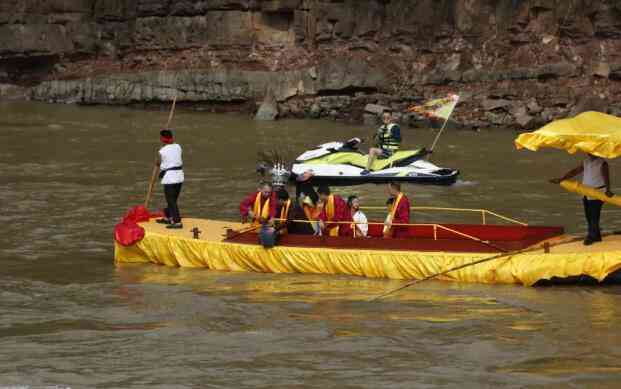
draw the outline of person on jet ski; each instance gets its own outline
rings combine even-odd
[[[353,221],[350,209],[346,201],[339,196],[330,193],[329,187],[325,186],[320,186],[317,191],[320,198],[321,213],[319,214],[319,218],[322,230],[326,231],[329,236],[352,236],[351,222]],[[350,222],[348,223],[339,223],[341,222]],[[337,224],[333,222],[340,222]]]
[[[375,158],[385,159],[391,157],[400,147],[402,140],[400,128],[398,124],[394,123],[393,115],[391,110],[385,109],[382,115],[383,125],[378,130],[374,137],[377,142],[377,147],[369,149],[367,167],[359,174],[364,175],[369,175]]]

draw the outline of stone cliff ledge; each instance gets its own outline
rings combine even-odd
[[[232,110],[255,113],[263,101],[272,105],[265,117],[308,117],[374,121],[378,106],[387,106],[402,112],[409,104],[457,92],[464,97],[454,117],[464,128],[499,127],[528,128],[590,108],[621,115],[621,1],[603,0],[254,0],[6,0],[0,3],[0,97],[30,98],[50,102],[90,104],[163,104],[177,96],[180,104],[197,109]],[[409,114],[404,119],[416,125],[420,119]]]

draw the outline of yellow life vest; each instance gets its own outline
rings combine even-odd
[[[378,146],[383,149],[394,151],[398,150],[400,147],[401,141],[402,140],[394,136],[393,128],[398,125],[391,123],[387,125],[382,125],[378,131]]]
[[[269,220],[270,214],[269,215],[270,209],[270,198],[267,199],[261,208],[261,202],[262,196],[261,192],[258,192],[254,202],[253,209],[254,216],[253,219],[253,224],[256,226],[260,225],[260,220]]]
[[[398,206],[404,196],[403,193],[399,193],[399,194],[393,204],[392,207],[390,214],[390,225],[384,225],[383,232],[383,236],[387,237],[388,235],[389,237],[392,228],[392,224],[394,221],[394,217],[395,217]]]

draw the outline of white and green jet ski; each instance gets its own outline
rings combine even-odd
[[[394,181],[435,185],[451,185],[455,183],[459,174],[458,170],[439,167],[423,158],[430,153],[424,148],[413,150],[400,150],[388,158],[375,160],[369,174],[360,174],[366,168],[367,160],[367,155],[358,150],[358,146],[361,142],[360,138],[354,138],[346,142],[332,142],[323,144],[300,155],[293,164],[291,171],[296,176],[301,175],[308,171],[313,171],[312,183],[341,186],[371,183],[385,183]]]

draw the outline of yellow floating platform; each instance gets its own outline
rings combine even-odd
[[[192,267],[228,271],[287,273],[340,274],[375,278],[406,279],[419,279],[467,263],[494,256],[488,253],[431,252],[295,247],[278,246],[271,249],[265,249],[259,245],[225,242],[223,237],[227,228],[238,229],[242,227],[239,223],[199,219],[183,219],[184,229],[170,230],[152,221],[140,224],[146,230],[144,239],[127,248],[115,243],[115,260],[116,264],[133,263],[150,263],[178,267]],[[604,238],[604,242],[586,247],[579,240],[564,236],[559,244],[553,244],[547,253],[542,249],[534,248],[528,252],[510,255],[459,270],[438,279],[474,283],[496,283],[532,285],[542,280],[563,279],[579,276],[589,276],[601,282],[621,267],[621,236],[612,235]],[[199,239],[194,239],[191,230],[196,227],[202,231]]]

